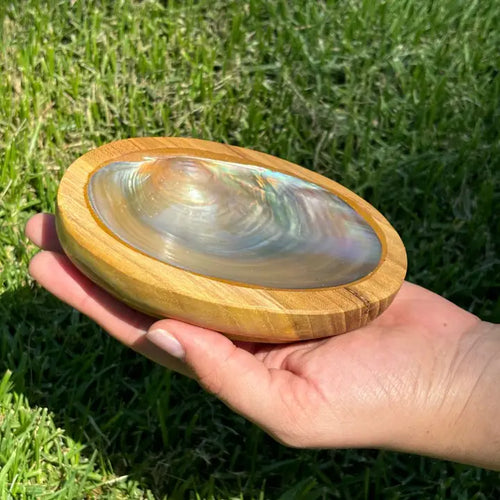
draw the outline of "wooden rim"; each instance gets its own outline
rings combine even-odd
[[[203,309],[232,312],[238,315],[252,315],[255,310],[267,316],[266,323],[284,315],[293,316],[283,340],[305,337],[296,328],[297,318],[321,317],[324,324],[328,316],[338,322],[340,315],[349,316],[359,312],[360,319],[354,322],[364,324],[385,309],[401,286],[406,272],[406,253],[398,234],[381,214],[367,202],[343,186],[325,177],[281,159],[256,151],[202,140],[181,138],[138,138],[118,141],[104,145],[81,156],[69,167],[60,185],[57,201],[57,228],[63,247],[75,264],[95,281],[116,295],[116,290],[123,286],[132,286],[138,290],[144,289],[149,298],[139,305],[133,297],[118,294],[120,298],[140,309],[155,315],[164,315],[172,310],[171,316],[185,319],[191,303],[195,310]],[[292,175],[316,184],[336,194],[364,218],[375,231],[381,242],[382,254],[378,265],[371,273],[349,284],[323,288],[295,289],[270,288],[233,282],[204,276],[183,270],[155,259],[125,244],[110,232],[94,215],[88,201],[86,186],[92,173],[106,164],[119,160],[136,161],[146,154],[160,154],[193,155],[260,166]],[[168,300],[178,305],[167,307],[167,311],[158,309],[158,304],[152,303],[150,295],[158,294],[158,301]],[[249,335],[241,335],[232,328],[228,327],[231,337],[248,339]],[[188,318],[191,322],[213,327],[205,321]],[[337,325],[336,330],[350,329],[345,325]],[[263,333],[257,338],[264,339]]]

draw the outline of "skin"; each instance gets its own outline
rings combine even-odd
[[[443,298],[419,286],[405,282],[390,307],[367,327],[332,338],[282,345],[234,342],[216,332],[169,319],[157,320],[131,309],[91,282],[75,268],[64,254],[57,238],[53,216],[39,213],[28,222],[26,233],[30,240],[42,249],[30,262],[30,273],[43,287],[96,322],[119,341],[160,364],[195,379],[208,391],[214,394],[235,411],[254,422],[279,441],[289,446],[328,448],[359,447],[383,448],[427,455],[500,470],[500,328],[485,322]]]

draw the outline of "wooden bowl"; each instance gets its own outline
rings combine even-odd
[[[72,164],[64,175],[58,191],[56,216],[57,232],[64,250],[73,263],[87,276],[110,293],[134,308],[156,317],[169,317],[222,332],[232,339],[273,343],[294,341],[335,335],[364,326],[388,307],[403,282],[406,271],[406,254],[401,239],[385,218],[368,203],[341,185],[318,174],[281,159],[256,151],[196,139],[159,137],[121,140],[102,146],[83,155]],[[374,270],[362,278],[347,284],[332,287],[299,289],[282,289],[252,285],[209,277],[184,270],[151,257],[125,243],[113,234],[96,216],[89,202],[87,187],[91,174],[105,165],[118,160],[136,161],[144,157],[165,154],[195,156],[259,166],[309,181],[335,194],[362,216],[375,232],[381,243],[381,258]]]

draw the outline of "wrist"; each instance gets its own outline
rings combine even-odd
[[[407,420],[403,422],[399,432],[394,433],[388,447],[399,450],[421,454],[487,468],[500,470],[500,326],[485,322],[478,321],[473,327],[457,335],[454,352],[442,353],[442,359],[438,358],[423,398],[415,398],[415,407],[407,414]]]
[[[448,445],[451,459],[487,468],[500,469],[500,326],[485,322],[481,322],[467,334],[471,338],[464,340],[459,362],[454,368],[454,389],[450,393],[450,410],[448,420],[450,432],[448,436]]]

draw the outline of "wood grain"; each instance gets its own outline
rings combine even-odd
[[[341,185],[318,174],[281,159],[256,151],[196,139],[155,137],[121,140],[102,146],[78,158],[67,170],[59,187],[56,216],[58,236],[65,251],[76,266],[94,281],[130,306],[157,317],[171,317],[222,332],[234,339],[264,342],[286,342],[335,335],[364,326],[387,308],[402,284],[406,271],[406,253],[401,239],[385,218],[368,203]],[[167,154],[193,155],[257,165],[296,176],[319,185],[336,194],[363,216],[376,232],[382,244],[382,257],[376,269],[364,278],[342,286],[301,290],[289,290],[257,287],[210,278],[182,270],[143,254],[122,243],[95,218],[86,199],[86,188],[90,175],[97,169],[113,161],[141,159],[146,152],[148,156]]]

